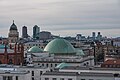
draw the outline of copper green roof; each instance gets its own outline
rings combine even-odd
[[[60,69],[71,65],[67,64],[68,63],[60,63],[60,64],[55,67],[55,68],[59,68]]]
[[[82,49],[76,48],[76,55],[83,56],[85,55]]]
[[[43,50],[36,46],[31,47],[28,51],[30,53],[42,53],[43,51]]]
[[[67,40],[63,39],[55,39],[53,40],[47,44],[47,45],[44,50],[45,51],[50,52],[48,53],[58,54],[62,54],[60,53],[65,54],[72,54],[76,53],[76,52],[74,48]]]
[[[0,49],[5,49],[5,45],[4,44],[0,44]],[[8,49],[8,46],[7,47]]]

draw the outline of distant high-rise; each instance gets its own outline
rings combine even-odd
[[[22,28],[22,38],[27,38],[28,36],[27,32],[27,28],[28,27],[24,26]]]
[[[40,26],[39,28],[36,24],[33,28],[33,38],[36,39],[39,34],[40,30]]]
[[[101,35],[100,31],[99,33],[98,31],[98,35]]]
[[[76,39],[77,40],[81,40],[82,34],[77,34]]]
[[[92,37],[94,41],[96,37],[96,36],[95,32],[92,32]]]
[[[97,39],[98,40],[100,41],[102,37],[102,36],[100,32],[98,32]]]

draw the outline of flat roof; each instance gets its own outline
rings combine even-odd
[[[1,70],[3,71],[0,70],[0,74],[28,74],[30,72],[28,71],[22,71],[24,70],[16,71],[5,71]]]
[[[53,75],[62,76],[60,75],[65,76],[77,76],[79,74],[76,72],[64,72],[54,71],[52,72],[46,72],[42,75]]]
[[[0,66],[0,70],[17,70],[19,68],[27,68],[40,69],[46,69],[48,67],[40,66],[19,66],[13,65],[1,64]]]
[[[103,70],[108,71],[120,71],[120,68],[107,68],[95,67],[86,67],[74,66],[67,66],[62,68],[64,71],[64,69],[67,70],[100,70],[103,71],[101,70],[105,71]]]
[[[88,72],[82,72],[81,71],[80,76],[87,76],[94,77],[92,76],[97,77],[114,77],[114,74],[110,73],[100,73]]]

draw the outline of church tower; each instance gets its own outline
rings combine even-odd
[[[10,27],[8,37],[9,43],[16,43],[18,41],[19,37],[19,33],[16,25],[15,24],[13,19],[13,23]]]

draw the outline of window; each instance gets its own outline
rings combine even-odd
[[[105,65],[105,67],[108,67],[108,65]]]
[[[33,76],[32,79],[33,80],[34,80]]]
[[[13,80],[12,77],[13,76],[8,76],[8,79],[6,80]]]
[[[64,80],[64,78],[60,78],[60,80]]]
[[[41,65],[44,66],[44,63]]]
[[[40,71],[40,75],[42,75],[42,71]]]
[[[52,63],[51,66],[52,68]]]
[[[48,67],[48,64],[45,65]]]
[[[58,80],[55,78],[51,79],[54,80]]]
[[[55,64],[55,68],[57,65],[58,64]]]
[[[34,71],[32,71],[32,76],[34,76]]]
[[[16,76],[16,80],[18,80],[18,76]]]
[[[72,78],[67,79],[70,80],[72,80]]]
[[[6,80],[6,76],[3,76],[3,80]]]
[[[45,78],[45,80],[49,80],[49,78]]]

